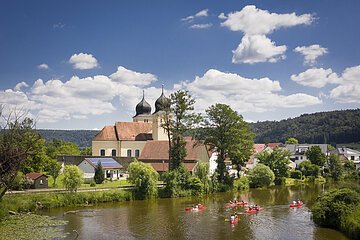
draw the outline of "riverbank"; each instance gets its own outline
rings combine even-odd
[[[126,190],[122,190],[116,189],[118,190],[91,191],[92,192],[61,193],[42,193],[23,195],[5,195],[0,203],[0,219],[7,215],[9,211],[17,213],[31,212],[35,212],[42,209],[48,209],[61,207],[78,206],[85,206],[99,203],[108,202],[117,202],[128,201],[132,200],[132,195],[131,191]]]

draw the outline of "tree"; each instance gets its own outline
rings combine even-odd
[[[92,154],[92,148],[90,147],[85,147],[84,149],[83,147],[80,151],[80,155],[91,156]]]
[[[49,160],[45,169],[45,170],[49,175],[53,177],[54,181],[53,185],[54,189],[56,186],[56,180],[60,173],[61,168],[61,164],[56,160],[54,159],[50,159],[52,160]]]
[[[350,160],[345,160],[344,163],[343,168],[346,173],[346,174],[350,174],[354,172],[356,170],[356,166],[354,162]]]
[[[200,180],[203,185],[203,190],[206,192],[210,191],[209,190],[209,165],[208,163],[200,162],[197,167],[195,171],[195,174]]]
[[[250,127],[237,112],[231,109],[230,106],[223,104],[217,104],[210,107],[206,110],[207,117],[204,122],[205,140],[205,144],[209,144],[210,148],[217,152],[217,167],[218,181],[223,184],[226,179],[224,178],[228,175],[224,160],[228,157],[238,166],[240,166],[249,158],[252,153],[253,147],[253,140],[254,134],[251,132]]]
[[[165,109],[165,113],[162,117],[164,120],[162,126],[167,133],[169,140],[169,170],[177,169],[184,160],[187,154],[186,149],[186,142],[184,138],[184,134],[189,131],[194,130],[195,126],[201,121],[200,115],[194,112],[194,107],[195,101],[192,97],[187,91],[180,90],[170,95],[170,109]]]
[[[275,177],[274,173],[273,172],[269,167],[259,163],[253,169],[249,171],[249,177],[250,183],[252,187],[266,187],[268,186],[274,181]]]
[[[26,112],[22,111],[10,111],[10,113],[5,116],[3,113],[3,106],[0,106],[0,115],[3,119],[0,123],[0,201],[6,191],[10,188],[17,173],[20,168],[20,166],[32,153],[33,147],[40,138],[40,136],[33,131],[34,123],[32,120],[26,117]]]
[[[316,165],[311,163],[311,162],[307,160],[302,162],[298,165],[298,168],[302,173],[305,177],[312,176],[317,177],[319,175],[320,171],[320,170],[319,166]]]
[[[130,164],[128,167],[129,177],[128,179],[130,183],[134,184],[135,190],[135,194],[138,198],[143,199],[152,198],[157,196],[158,192],[157,187],[157,183],[159,176],[159,174],[149,165],[142,162],[140,162],[135,159]]]
[[[80,155],[80,151],[78,147],[75,143],[62,141],[63,140],[54,139],[53,140],[47,143],[47,154],[50,158],[55,159],[60,155]]]
[[[295,138],[288,138],[285,143],[288,144],[298,144],[299,143],[297,139]]]
[[[326,161],[326,155],[324,154],[319,146],[313,146],[305,152],[306,157],[309,159],[312,164],[315,164],[319,166],[320,167],[324,166],[324,165]]]
[[[343,171],[343,167],[339,158],[338,155],[332,154],[331,154],[328,159],[328,167],[330,176],[335,180],[339,180],[341,178]]]
[[[32,137],[35,137],[39,139],[33,144],[32,149],[32,154],[31,154],[27,157],[26,161],[23,162],[20,167],[20,170],[25,174],[32,172],[41,172],[46,171],[46,168],[50,159],[46,153],[45,139],[41,138],[36,132]]]
[[[68,165],[66,166],[65,166],[63,174],[64,175],[63,180],[62,180],[65,187],[65,188],[71,192],[76,192],[76,190],[80,187],[83,182],[83,176],[84,174],[80,168],[74,165]]]
[[[286,150],[283,150],[279,148],[275,148],[274,150],[270,151],[263,151],[256,155],[260,162],[261,163],[269,167],[274,173],[276,178],[288,177],[290,173],[289,169],[289,165],[288,165],[290,162],[289,157],[290,159],[290,152]]]
[[[105,176],[103,168],[100,161],[99,160],[95,169],[95,171],[94,180],[96,184],[100,184],[105,180]]]

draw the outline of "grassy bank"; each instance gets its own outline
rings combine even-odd
[[[0,218],[7,215],[8,211],[21,212],[35,212],[40,209],[46,209],[69,206],[73,206],[95,204],[105,202],[117,202],[128,201],[132,199],[132,194],[130,191],[118,190],[111,190],[107,191],[95,191],[89,192],[67,193],[54,193],[38,194],[20,195],[22,196],[14,195],[5,195],[0,204]]]

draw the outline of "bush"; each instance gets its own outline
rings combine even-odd
[[[286,183],[286,178],[284,177],[275,177],[274,184],[277,185],[285,185]]]
[[[135,160],[128,166],[129,177],[128,179],[130,183],[134,184],[135,190],[134,189],[135,197],[141,199],[146,199],[156,197],[158,196],[157,182],[159,178],[159,174],[149,165],[139,161]]]
[[[326,193],[318,197],[315,203],[312,208],[312,217],[315,223],[320,226],[324,227],[328,227],[342,230],[346,224],[346,220],[348,215],[352,213],[360,202],[360,195],[356,192],[352,190],[347,188],[341,189],[333,189]]]
[[[296,179],[301,179],[302,177],[302,172],[299,170],[294,170],[296,171],[292,171],[291,174],[291,178]]]
[[[90,184],[90,187],[96,187],[96,184],[93,180]]]
[[[347,216],[345,218],[343,222],[341,227],[343,230],[350,238],[355,239],[360,239],[360,204],[358,204],[355,211]]]
[[[319,175],[320,171],[320,170],[319,166],[316,165],[311,163],[311,162],[307,160],[302,162],[298,165],[298,168],[302,173],[305,177],[312,176],[317,177]]]
[[[233,188],[237,190],[245,190],[249,188],[250,184],[249,178],[245,176],[243,176],[239,178],[234,180]]]
[[[256,167],[249,171],[249,175],[250,185],[252,187],[266,187],[270,185],[273,182],[275,178],[275,176],[272,170],[268,167],[262,164],[257,164]]]
[[[83,172],[77,166],[73,165],[68,165],[66,166],[65,166],[63,175],[64,175],[63,179],[62,179],[64,187],[71,192],[76,192],[77,188],[79,188],[83,182]]]

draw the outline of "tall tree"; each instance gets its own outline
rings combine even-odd
[[[3,119],[0,125],[0,200],[11,186],[21,165],[32,153],[33,147],[40,138],[40,136],[33,131],[34,126],[34,122],[30,119],[26,117],[26,112],[20,111],[12,111],[6,116],[2,115],[3,106],[0,106],[0,115]]]
[[[50,176],[52,176],[54,181],[53,186],[55,189],[56,185],[56,180],[59,175],[60,175],[61,165],[58,161],[54,159],[50,159],[48,162],[46,167],[45,170]]]
[[[184,134],[194,129],[197,124],[201,121],[200,115],[194,112],[194,107],[195,101],[192,97],[187,91],[179,90],[178,91],[170,95],[170,109],[166,111],[163,117],[164,121],[162,125],[166,132],[169,138],[169,169],[177,169],[184,160],[186,156],[186,142],[184,138]]]
[[[320,167],[324,166],[324,165],[326,161],[326,155],[324,154],[319,146],[313,146],[305,152],[306,157],[309,159],[312,164],[315,164],[319,166]]]
[[[223,104],[217,104],[210,107],[206,110],[207,117],[204,122],[205,134],[205,143],[209,145],[211,149],[215,150],[217,153],[217,173],[219,182],[224,183],[225,177],[227,175],[227,171],[225,163],[225,159],[229,157],[237,165],[248,159],[252,152],[253,146],[253,139],[254,135],[250,130],[249,126],[238,113],[230,108],[230,106]]]
[[[286,150],[283,150],[279,148],[276,148],[271,151],[263,151],[258,154],[257,153],[257,157],[261,163],[269,167],[274,173],[276,178],[287,177],[288,177],[290,173],[288,164],[290,163],[290,152]]]
[[[66,165],[64,169],[64,174],[63,172],[64,177],[62,180],[65,187],[65,188],[71,192],[76,192],[83,182],[83,178],[84,174],[83,172],[78,166],[74,165]]]
[[[20,167],[20,171],[21,171],[25,174],[32,172],[41,172],[46,171],[46,168],[49,163],[50,159],[46,153],[46,148],[45,141],[44,139],[40,137],[40,135],[35,136],[35,132],[33,136],[34,137],[38,138],[38,140],[33,144],[32,149],[32,153],[27,157],[26,161],[23,162]]]
[[[75,143],[62,141],[63,140],[54,139],[53,140],[47,143],[47,154],[50,158],[55,159],[57,159],[58,155],[80,155],[80,151],[78,147]]]
[[[299,143],[297,139],[295,138],[288,138],[285,143],[288,144],[298,144]]]
[[[100,161],[99,161],[96,166],[95,171],[94,180],[96,184],[100,184],[105,180],[105,176],[103,168]]]
[[[340,160],[338,155],[334,154],[331,154],[328,158],[328,165],[329,173],[332,178],[337,181],[338,180],[342,177],[343,169],[343,167]]]

